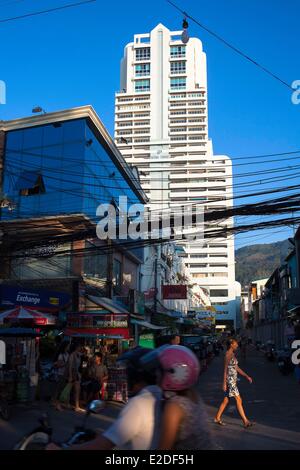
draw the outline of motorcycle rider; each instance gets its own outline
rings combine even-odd
[[[199,361],[195,354],[186,347],[177,345],[169,345],[160,347],[142,358],[141,361],[145,366],[153,370],[157,370],[158,383],[164,392],[165,401],[162,418],[160,440],[158,449],[163,450],[211,450],[217,448],[213,443],[209,428],[208,421],[204,405],[196,388],[199,377],[200,369]]]
[[[72,446],[67,450],[110,450],[116,447],[121,450],[149,450],[158,448],[159,434],[159,428],[161,419],[162,401],[162,391],[156,384],[156,376],[154,371],[145,369],[141,362],[141,358],[152,351],[145,348],[138,347],[128,351],[121,356],[118,361],[124,362],[127,368],[128,384],[128,391],[131,397],[115,422],[101,435],[92,441],[79,445]],[[62,450],[58,446],[51,444],[47,446],[47,450]]]

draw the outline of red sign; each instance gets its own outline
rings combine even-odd
[[[145,300],[150,300],[154,299],[155,295],[155,288],[152,288],[150,289],[144,293],[145,297]]]
[[[175,300],[183,299],[187,299],[187,286],[185,285],[165,285],[163,286],[162,287],[162,291],[163,299],[166,300],[177,299]]]

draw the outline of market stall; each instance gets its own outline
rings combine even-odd
[[[25,403],[34,400],[35,396],[36,388],[38,384],[39,362],[39,341],[40,333],[37,329],[29,328],[0,328],[0,339],[5,345],[5,363],[2,365],[0,375],[0,393],[2,397],[5,393],[5,398],[9,401],[15,401]]]
[[[103,383],[101,392],[101,399],[109,401],[126,402],[128,398],[127,385],[127,379],[126,370],[122,364],[118,364],[117,361],[118,356],[122,353],[122,345],[125,339],[120,336],[107,336],[95,331],[74,331],[74,329],[66,329],[64,333],[66,338],[71,340],[74,339],[80,340],[88,352],[90,360],[96,352],[101,352],[104,360],[104,354],[103,352],[106,348],[108,351],[106,361],[103,361],[107,367],[108,373],[108,381]],[[119,345],[119,348],[111,349],[109,347],[115,344],[115,345]]]
[[[63,331],[66,337],[79,339],[89,352],[90,358],[97,352],[101,352],[103,357],[103,363],[107,366],[108,372],[108,381],[104,385],[102,391],[102,398],[111,401],[116,401],[127,402],[127,385],[126,370],[119,364],[117,364],[117,358],[129,347],[130,335],[128,320],[128,314],[104,312],[97,311],[95,312],[67,314],[67,328]]]

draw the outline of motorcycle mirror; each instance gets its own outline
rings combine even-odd
[[[93,400],[93,401],[89,403],[87,408],[89,412],[94,414],[98,414],[103,410],[105,406],[105,402],[100,400]]]

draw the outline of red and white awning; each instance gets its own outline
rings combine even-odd
[[[11,321],[28,320],[32,320],[35,324],[40,325],[47,325],[56,323],[56,317],[51,315],[27,308],[21,307],[23,306],[19,306],[9,310],[0,313],[0,324],[4,324],[4,320]]]

